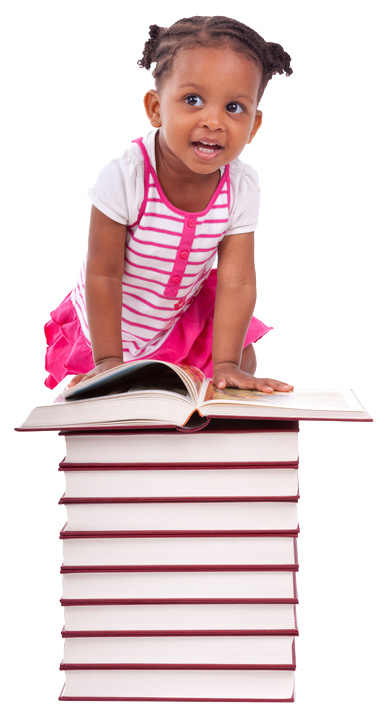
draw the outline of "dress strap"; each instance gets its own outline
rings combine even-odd
[[[151,164],[150,163],[149,157],[147,151],[143,142],[143,138],[139,136],[139,138],[133,140],[132,142],[137,144],[139,147],[142,153],[145,164],[147,167]]]
[[[151,164],[151,162],[146,148],[143,142],[143,137],[136,138],[132,142],[137,144],[139,147],[143,156],[144,164],[144,200],[139,213],[136,223],[139,223],[145,209],[148,197],[148,192],[150,184],[150,174],[156,181],[159,190],[161,187],[156,172]],[[227,195],[227,203],[228,211],[230,214],[231,202],[230,169],[230,165],[226,164],[217,187],[206,209],[201,214],[187,214],[183,212],[184,216],[191,215],[193,216],[204,215],[210,208],[221,191],[224,184],[226,181]],[[181,210],[177,209],[172,209],[174,210],[181,213]],[[171,205],[166,198],[166,204]]]
[[[151,166],[149,157],[141,136],[138,138],[133,140],[132,142],[138,145],[142,153],[144,162],[144,198],[139,211],[138,217],[136,221],[135,225],[139,224],[140,221],[144,213],[148,197],[148,193],[150,182],[150,176]]]

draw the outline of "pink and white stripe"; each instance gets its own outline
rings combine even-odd
[[[145,189],[144,200],[135,224],[128,227],[123,285],[122,333],[124,352],[124,360],[152,356],[164,342],[174,326],[199,291],[213,266],[219,243],[225,235],[229,222],[230,190],[229,167],[226,167],[217,188],[206,209],[199,213],[186,213],[174,207],[165,197],[142,140],[138,138],[137,143],[143,155],[145,167]],[[89,335],[85,299],[85,264],[83,264],[72,298],[85,336],[89,341]]]

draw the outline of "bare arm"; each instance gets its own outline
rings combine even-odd
[[[246,233],[224,238],[219,247],[218,256],[217,287],[214,318],[213,358],[214,370],[213,380],[216,386],[223,389],[227,386],[254,389],[269,393],[273,391],[290,391],[294,387],[273,379],[261,379],[245,372],[240,369],[244,341],[256,301],[256,277],[254,263],[254,233]]]
[[[74,385],[84,378],[90,377],[121,364],[123,360],[123,353],[121,331],[122,299],[122,279],[124,268],[124,258],[127,227],[112,220],[93,206],[91,213],[86,274],[86,300],[88,320],[95,366],[93,370],[87,374],[77,376],[71,381],[70,386]]]

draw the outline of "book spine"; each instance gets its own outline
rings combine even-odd
[[[178,670],[182,669],[187,670],[283,670],[290,671],[296,668],[295,664],[268,665],[258,664],[223,664],[215,665],[206,663],[204,664],[146,664],[79,664],[64,663],[62,662],[59,667],[61,671],[74,670],[154,670]]]
[[[71,631],[63,629],[61,634],[64,639],[68,638],[103,637],[152,637],[193,636],[197,637],[204,636],[208,637],[213,636],[277,636],[298,636],[298,629],[258,629],[244,630],[240,629],[236,630],[231,629],[197,630],[188,630],[190,629],[176,630],[117,630]]]
[[[289,469],[299,469],[299,459],[288,461],[264,462],[260,461],[254,462],[205,462],[190,462],[187,464],[170,462],[162,463],[152,463],[148,462],[142,463],[112,463],[74,462],[66,461],[66,456],[58,465],[59,471],[88,470],[151,470],[155,471],[164,470],[179,470],[183,469],[194,470],[221,469],[272,469],[276,468]]]
[[[60,534],[60,539],[95,538],[171,538],[201,537],[203,538],[214,537],[222,537],[226,538],[237,537],[286,537],[297,538],[299,533],[299,526],[295,529],[265,530],[209,530],[205,531],[201,530],[132,530],[83,531],[79,530],[67,531],[64,527]]]
[[[125,504],[168,503],[212,503],[225,502],[229,503],[250,502],[288,502],[297,503],[299,498],[299,494],[292,496],[204,496],[196,497],[192,496],[184,497],[163,497],[90,497],[67,497],[63,494],[58,503],[60,505],[87,504]]]
[[[120,599],[116,598],[108,598],[105,602],[118,605],[123,604],[148,605],[153,604],[176,604],[181,605],[190,603],[205,604],[213,604],[217,603],[226,604],[244,604],[248,603],[257,604],[298,604],[299,600],[296,591],[291,597],[255,597],[251,599],[236,597],[221,597],[217,596],[213,598],[192,598],[194,599],[177,597],[170,598],[166,597],[157,597],[153,599],[146,597],[124,598]],[[67,606],[67,601],[70,605],[77,602],[82,604],[101,603],[93,598],[89,599],[79,599],[69,598],[63,600],[63,606]]]

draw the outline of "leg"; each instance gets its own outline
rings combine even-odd
[[[255,374],[257,364],[255,351],[253,344],[249,344],[244,348],[240,368],[242,370],[253,375]]]

